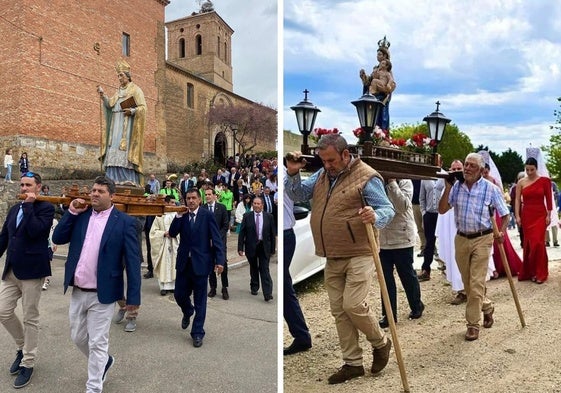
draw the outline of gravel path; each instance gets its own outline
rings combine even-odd
[[[561,392],[561,280],[561,249],[547,248],[551,259],[549,280],[541,286],[528,281],[515,283],[527,326],[522,329],[507,279],[502,278],[488,282],[488,295],[495,303],[495,323],[491,329],[481,329],[479,339],[473,342],[465,341],[465,304],[457,306],[449,305],[453,293],[444,275],[434,274],[430,281],[421,283],[422,297],[427,309],[420,320],[407,320],[408,308],[404,292],[398,283],[398,317],[397,332],[411,392]],[[297,287],[301,304],[311,330],[313,347],[310,351],[284,358],[284,393],[322,392],[402,392],[403,388],[394,350],[387,368],[375,378],[367,371],[365,376],[339,385],[327,385],[327,377],[342,365],[337,335],[320,274]],[[371,293],[371,304],[380,316],[380,298],[377,279]],[[370,368],[372,357],[368,343],[361,334],[361,345],[365,351],[365,370]],[[285,346],[292,341],[285,323],[284,334]],[[519,241],[511,230],[513,244]]]

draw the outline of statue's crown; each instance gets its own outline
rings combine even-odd
[[[386,38],[386,36],[384,36],[383,39],[379,40],[378,42],[378,46],[379,48],[382,47],[386,49],[390,49],[389,48],[391,44]]]
[[[115,68],[117,72],[117,73],[124,72],[130,72],[130,66],[126,61],[121,59],[122,60],[117,61]]]

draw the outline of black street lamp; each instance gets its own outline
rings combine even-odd
[[[303,143],[301,147],[301,152],[304,154],[309,154],[308,137],[313,129],[317,114],[321,110],[308,101],[307,96],[309,92],[306,88],[303,92],[305,95],[304,100],[299,103],[291,108],[295,113],[299,130],[299,131],[303,136]]]
[[[384,103],[380,101],[374,96],[370,94],[365,94],[357,100],[351,102],[356,108],[360,124],[364,134],[363,141],[366,141],[370,140],[372,132],[375,126],[378,117],[384,105]]]
[[[446,125],[452,121],[439,111],[440,102],[438,100],[436,103],[436,111],[427,116],[423,118],[423,121],[426,121],[430,132],[430,136],[435,142],[433,149],[433,154],[436,154],[438,145],[442,139],[445,131]]]

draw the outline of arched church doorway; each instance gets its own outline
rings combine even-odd
[[[215,136],[214,147],[214,158],[215,162],[220,163],[218,164],[224,165],[226,161],[227,143],[226,135],[222,132],[220,132]]]

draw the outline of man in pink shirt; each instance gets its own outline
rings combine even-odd
[[[113,207],[112,199],[116,189],[113,181],[107,177],[101,176],[95,179],[91,192],[91,207],[86,205],[84,200],[79,198],[74,200],[54,231],[52,239],[55,244],[65,244],[70,242],[68,256],[65,266],[64,291],[73,286],[69,315],[72,340],[88,359],[88,380],[86,384],[87,393],[101,392],[106,375],[115,362],[114,357],[108,354],[109,332],[116,301],[124,297],[124,286],[123,263],[127,276],[127,311],[137,311],[140,304],[141,273],[140,269],[139,248],[134,219]]]

